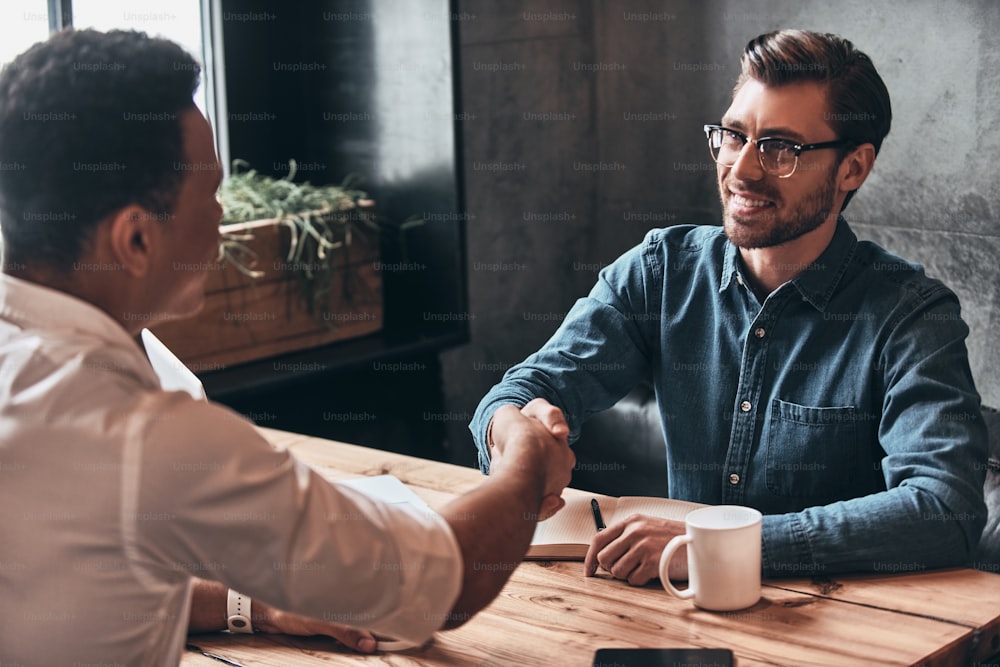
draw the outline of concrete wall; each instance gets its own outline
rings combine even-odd
[[[719,209],[712,165],[700,126],[718,119],[727,106],[742,46],[757,34],[786,26],[841,33],[872,57],[892,94],[894,121],[873,173],[846,213],[858,233],[923,266],[958,292],[970,327],[969,356],[985,403],[1000,406],[1000,269],[1000,205],[997,182],[1000,141],[1000,4],[993,0],[842,2],[776,0],[695,2],[513,1],[462,0],[458,6],[467,200],[471,344],[443,355],[446,402],[452,415],[448,440],[455,462],[472,463],[472,444],[463,420],[506,368],[524,358],[550,335],[574,300],[588,292],[599,268],[639,241],[648,228],[686,222],[719,223]]]

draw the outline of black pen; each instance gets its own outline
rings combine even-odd
[[[233,667],[245,667],[240,663],[236,662],[219,655],[204,651],[199,647],[189,643],[184,647],[188,650],[195,651],[200,653],[205,656],[229,665]]]
[[[600,508],[598,502],[596,498],[592,498],[591,503],[591,507],[593,512],[596,528],[599,531],[603,530],[606,527],[604,523]]]

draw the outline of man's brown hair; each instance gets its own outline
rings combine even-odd
[[[825,84],[828,106],[825,119],[841,139],[849,139],[859,144],[871,143],[877,154],[890,128],[892,115],[888,90],[868,55],[860,51],[848,40],[834,34],[797,30],[781,30],[757,36],[747,44],[741,57],[741,72],[735,87],[737,91],[750,77],[772,87],[802,81],[815,81]],[[844,202],[845,208],[853,195],[852,191]]]

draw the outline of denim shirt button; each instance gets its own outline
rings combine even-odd
[[[740,406],[740,410],[745,413],[750,411],[752,407],[752,404],[748,401],[745,400],[741,402]]]
[[[764,337],[766,333],[765,329],[761,327],[759,327],[754,332],[755,336],[759,339]]]
[[[735,473],[731,473],[728,478],[731,485],[735,485],[739,484],[740,480],[740,476],[739,475]]]

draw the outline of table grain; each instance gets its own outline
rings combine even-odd
[[[585,579],[579,562],[522,562],[496,600],[460,629],[438,633],[424,648],[362,657],[329,638],[220,634],[196,636],[197,646],[247,666],[330,665],[456,665],[473,667],[548,666],[589,666],[598,647],[703,647],[732,649],[739,665],[838,666],[915,665],[941,667],[975,664],[1000,651],[1000,575],[968,569],[765,580],[759,604],[738,612],[708,612],[666,594],[657,583],[637,588],[603,575]],[[433,507],[441,507],[456,495],[481,485],[484,477],[474,469],[277,430],[260,429],[272,445],[289,450],[332,480],[392,473]],[[181,664],[190,667],[224,664],[193,652],[186,652]]]

